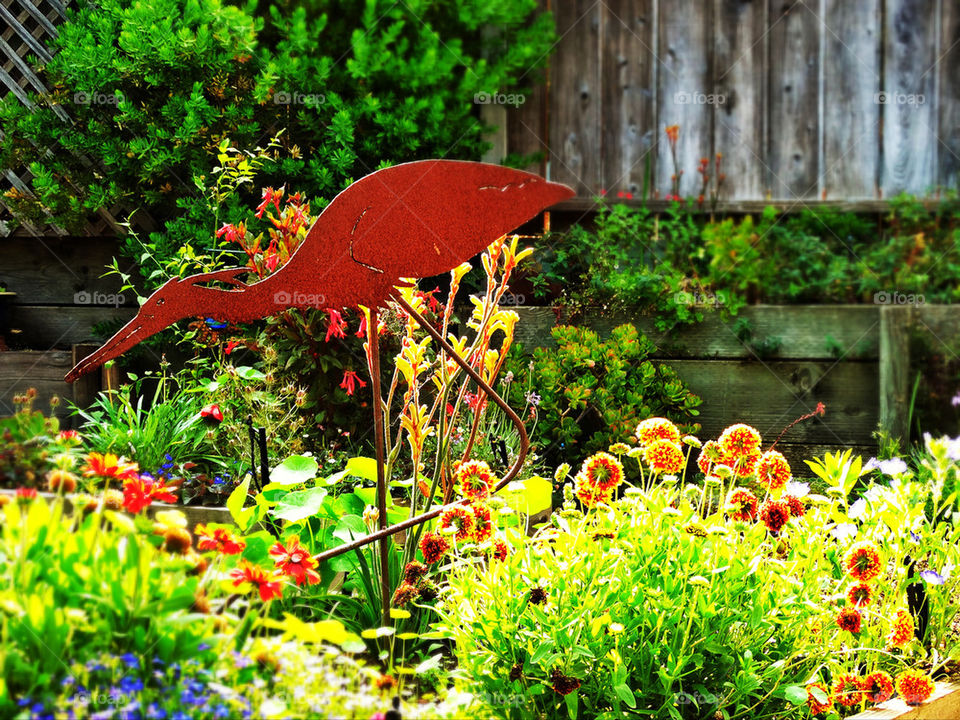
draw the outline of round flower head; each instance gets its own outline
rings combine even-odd
[[[426,563],[431,564],[438,562],[446,553],[450,547],[449,541],[444,537],[433,531],[428,531],[423,534],[420,541],[419,546]]]
[[[416,584],[419,580],[427,575],[428,569],[424,564],[415,560],[406,564],[404,568],[404,581],[411,584]]]
[[[762,456],[759,451],[756,451],[736,456],[724,456],[724,463],[732,469],[735,476],[740,479],[749,478],[755,474],[759,462]]]
[[[57,492],[70,493],[74,492],[77,486],[77,477],[72,473],[66,470],[60,469],[54,469],[47,474],[48,488],[50,492]]]
[[[581,473],[589,483],[603,491],[613,490],[622,482],[624,476],[623,468],[619,460],[611,454],[603,452],[598,452],[585,460],[581,469]]]
[[[773,500],[769,500],[763,504],[760,510],[760,519],[771,533],[778,533],[790,519],[790,512],[789,505],[784,502]]]
[[[725,429],[718,439],[718,443],[723,454],[728,457],[738,458],[745,455],[759,454],[761,442],[760,433],[754,428],[745,424],[735,424]]]
[[[728,501],[728,513],[733,520],[746,522],[754,520],[757,514],[758,506],[758,500],[754,494],[748,490],[743,488],[736,488],[730,494]]]
[[[495,478],[487,463],[479,460],[470,460],[459,465],[454,476],[455,483],[460,487],[462,495],[467,498],[478,499],[484,499],[489,496],[491,487],[495,484]]]
[[[833,707],[833,699],[829,688],[820,682],[817,682],[806,685],[807,695],[807,703],[811,714],[816,715],[830,711]]]
[[[919,705],[928,699],[935,689],[935,684],[927,674],[917,670],[907,670],[899,675],[896,680],[896,690],[908,705]]]
[[[471,508],[474,520],[474,525],[473,538],[475,542],[479,543],[491,537],[495,528],[492,518],[490,509],[486,505],[474,504]]]
[[[474,516],[472,511],[468,507],[460,505],[456,505],[444,511],[440,517],[439,526],[441,530],[453,535],[457,541],[466,541],[472,537],[474,529]]]
[[[850,587],[846,595],[848,603],[854,607],[863,607],[870,604],[873,596],[873,591],[870,585],[863,583],[859,583]]]
[[[656,440],[664,440],[679,444],[681,440],[681,435],[679,429],[670,420],[660,417],[654,417],[641,421],[638,425],[635,432],[640,445],[644,446],[649,444]]]
[[[762,454],[756,466],[755,470],[758,480],[762,483],[771,491],[775,492],[784,488],[787,482],[791,481],[792,475],[790,465],[784,456],[778,451],[772,450]]]
[[[911,641],[914,637],[915,629],[913,617],[909,611],[901,608],[895,611],[891,629],[887,639],[891,646],[898,647],[902,647]]]
[[[869,541],[862,541],[852,546],[844,556],[844,566],[851,577],[862,582],[869,582],[875,579],[881,574],[883,566],[877,546]]]
[[[704,444],[698,457],[697,462],[698,467],[704,475],[709,475],[712,467],[716,464],[722,461],[723,455],[717,442],[713,440],[711,440]]]
[[[846,707],[852,707],[861,703],[862,699],[862,693],[860,680],[857,675],[850,673],[842,673],[836,676],[833,685],[833,695],[837,703]]]
[[[509,553],[509,549],[506,543],[502,539],[498,538],[493,541],[493,549],[492,556],[493,558],[502,562],[506,560]]]
[[[791,517],[795,518],[804,517],[806,510],[805,505],[801,499],[793,495],[785,495],[783,499],[789,506]]]
[[[586,476],[581,471],[575,478],[575,485],[574,489],[576,497],[584,507],[588,509],[602,503],[610,503],[612,499],[612,490],[605,490],[589,482]]]
[[[652,441],[644,450],[644,459],[649,466],[652,472],[659,474],[676,474],[682,470],[684,463],[684,457],[682,451],[678,445],[671,441],[661,439]]]
[[[862,616],[860,612],[853,608],[844,607],[840,611],[836,618],[836,622],[839,628],[854,634],[859,634],[862,624]]]
[[[392,601],[393,606],[402,608],[409,602],[415,599],[419,596],[419,591],[416,586],[408,582],[404,581],[397,588],[393,596]]]
[[[868,675],[861,680],[861,689],[864,695],[865,699],[869,702],[877,704],[885,702],[893,696],[894,690],[894,683],[892,677],[887,673],[882,671],[878,671]]]

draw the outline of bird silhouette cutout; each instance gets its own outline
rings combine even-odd
[[[199,316],[232,323],[250,322],[292,308],[380,307],[402,279],[428,277],[449,271],[550,206],[575,194],[571,188],[523,171],[483,163],[447,160],[425,160],[384,168],[362,178],[337,195],[316,219],[305,239],[286,264],[262,280],[248,284],[241,280],[250,272],[242,267],[169,280],[145,301],[136,316],[95,352],[77,364],[65,377],[70,383],[181,319]]]

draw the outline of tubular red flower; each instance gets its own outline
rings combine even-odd
[[[348,396],[353,396],[357,386],[361,388],[366,387],[366,382],[361,379],[355,371],[351,370],[345,370],[342,380],[339,387],[345,390]]]

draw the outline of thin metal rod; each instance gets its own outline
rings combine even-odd
[[[437,330],[397,293],[393,293],[391,298],[401,306],[478,385],[481,390],[496,404],[500,407],[514,424],[520,437],[520,445],[517,458],[513,465],[491,492],[496,493],[504,487],[518,474],[524,463],[529,447],[529,438],[521,419],[499,394],[494,391],[470,365],[458,355]],[[354,550],[381,539],[421,524],[439,516],[444,510],[458,503],[438,507],[389,527],[383,527],[375,532],[346,544],[328,550],[314,556],[317,561],[321,562]]]
[[[378,319],[377,307],[370,308],[367,325],[368,345],[367,358],[370,372],[373,401],[374,426],[377,469],[377,495],[379,531],[387,530],[387,487],[385,475],[385,458],[382,397],[381,396]],[[379,543],[382,620],[384,626],[389,625],[391,597],[389,567],[389,538],[385,535]]]

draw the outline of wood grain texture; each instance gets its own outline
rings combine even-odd
[[[910,368],[910,327],[912,323],[913,308],[909,306],[882,306],[879,310],[880,315],[879,338],[880,351],[879,376],[880,427],[894,438],[909,439],[908,421],[911,379]]]
[[[712,72],[713,38],[712,5],[701,0],[674,0],[659,3],[658,54],[657,186],[661,197],[671,192],[671,178],[677,171],[684,171],[680,177],[680,195],[697,197],[701,185],[697,169],[701,157],[713,157],[713,112],[717,101]],[[675,169],[664,128],[673,125],[680,125],[677,153],[679,167]]]
[[[769,134],[768,163],[770,167],[772,198],[797,201],[819,197],[819,45],[821,22],[811,8],[802,0],[770,0],[769,21],[770,65],[768,119]]]
[[[34,403],[34,409],[42,410],[49,415],[49,401],[55,395],[63,400],[72,399],[73,395],[71,386],[64,382],[63,377],[72,366],[72,360],[70,351],[37,352],[33,351],[16,352],[0,352],[0,416],[11,415],[14,410],[13,396],[24,393],[28,388],[35,388],[38,392],[38,396]],[[54,414],[60,418],[68,417],[69,411],[65,402],[61,402]]]
[[[521,169],[545,175],[546,155],[548,148],[543,125],[544,115],[544,104],[547,92],[544,83],[537,83],[525,96],[525,102],[517,108],[511,108],[507,114],[507,149],[508,153],[524,156],[542,155],[542,160],[524,165]]]
[[[941,51],[935,72],[939,72],[939,95],[937,99],[939,114],[937,155],[938,159],[938,184],[947,187],[957,187],[960,182],[960,4],[952,0],[944,0],[943,5],[943,14],[941,28]]]
[[[136,304],[130,306],[115,307],[109,306],[88,306],[80,305],[67,308],[51,306],[15,306],[13,326],[21,331],[16,342],[25,347],[43,350],[50,349],[69,349],[73,344],[87,343],[100,340],[91,332],[94,325],[111,320],[126,321],[134,317]]]
[[[723,171],[726,176],[719,198],[730,197],[741,199],[761,199],[770,183],[765,155],[767,131],[765,109],[767,102],[766,72],[768,48],[767,39],[767,18],[768,6],[766,0],[716,0],[714,85],[725,102],[714,107],[714,151],[723,154]]]
[[[921,194],[932,185],[936,177],[937,147],[937,108],[936,95],[938,31],[937,0],[886,0],[884,36],[885,42],[884,96],[882,105],[883,127],[883,163],[881,181],[883,196],[890,197],[906,190]]]
[[[851,716],[846,720],[955,720],[960,717],[960,686],[954,683],[938,682],[932,696],[920,706],[914,707],[907,706],[901,698],[896,698],[864,712]]]
[[[602,19],[602,4],[587,0],[568,0],[558,4],[554,11],[559,41],[551,67],[550,172],[551,180],[569,185],[580,195],[592,196],[598,194],[601,184],[600,136],[602,124],[601,109],[600,44],[600,30]]]
[[[878,195],[879,167],[880,106],[877,101],[881,80],[881,35],[880,30],[881,0],[825,0],[825,14],[821,31],[824,43],[823,99],[823,164],[822,196],[848,198],[874,198]]]
[[[639,199],[645,188],[651,194],[655,159],[654,147],[656,142],[655,103],[656,94],[654,64],[656,38],[654,31],[654,0],[607,0],[604,4],[603,30],[604,34],[601,46],[602,94],[602,186],[608,197],[618,197],[620,192]]]

